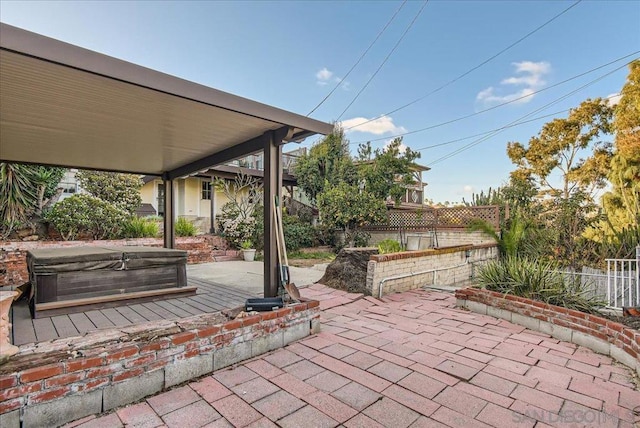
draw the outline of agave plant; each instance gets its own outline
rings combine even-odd
[[[603,307],[605,302],[587,295],[587,288],[581,284],[580,279],[572,280],[567,278],[559,271],[557,263],[551,261],[526,259],[521,257],[508,256],[500,260],[490,262],[480,268],[476,280],[478,284],[489,290],[495,291],[506,294],[510,294],[555,305],[590,313],[595,313],[598,307]]]
[[[0,209],[1,229],[0,234],[7,236],[17,227],[27,221],[29,215],[35,207],[38,198],[37,191],[37,187],[33,185],[34,178],[32,170],[29,166],[19,164],[5,163],[0,163]]]

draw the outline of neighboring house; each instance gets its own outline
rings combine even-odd
[[[211,223],[211,215],[213,211],[214,218],[222,214],[222,208],[228,200],[224,193],[216,189],[211,183],[212,179],[221,178],[231,180],[240,172],[262,178],[264,167],[262,154],[257,154],[209,169],[196,176],[176,180],[175,205],[176,216],[187,218],[195,222],[203,233],[215,231],[216,225]],[[301,204],[310,205],[309,201],[303,191],[297,187],[297,183],[292,171],[297,158],[306,151],[304,147],[291,152],[283,153],[283,194],[286,204],[292,209]],[[425,166],[414,164],[413,169],[415,184],[408,186],[399,206],[395,206],[394,201],[390,199],[386,201],[389,208],[410,209],[420,208],[424,201],[424,188],[426,184],[422,178],[422,173],[431,169]],[[164,195],[163,181],[158,177],[144,177],[145,184],[141,191],[142,201],[155,209],[158,215],[163,215]]]
[[[76,177],[77,169],[68,169],[65,173],[63,177],[58,185],[59,188],[62,188],[62,192],[58,200],[59,201],[78,193],[83,193],[83,190],[77,181]]]
[[[184,217],[194,222],[203,234],[214,231],[216,225],[211,223],[211,214],[214,213],[214,219],[222,213],[222,208],[228,199],[223,192],[212,186],[212,181],[219,178],[233,180],[238,173],[242,172],[262,179],[264,171],[263,154],[256,154],[215,167],[191,177],[175,180],[175,212],[177,217]],[[306,148],[301,148],[283,154],[283,189],[284,202],[291,210],[304,205],[309,206],[310,202],[302,190],[297,187],[297,183],[292,171],[297,158],[306,152]],[[136,213],[141,216],[154,215],[163,215],[164,203],[164,186],[160,177],[143,176],[144,185],[141,189],[142,205]],[[414,176],[415,184],[407,187],[405,195],[401,200],[399,206],[395,206],[394,201],[390,199],[386,201],[388,208],[413,209],[421,207],[424,201],[424,188],[427,184],[422,181],[422,172],[430,170],[425,166],[414,164]],[[69,169],[59,184],[63,189],[61,200],[74,194],[83,192],[76,179],[77,169]]]
[[[229,201],[222,191],[218,190],[212,184],[212,180],[219,179],[233,180],[241,172],[262,179],[264,175],[264,164],[262,154],[256,154],[221,165],[212,168],[194,176],[175,180],[175,212],[177,217],[184,217],[194,222],[203,233],[215,231],[216,224],[211,224],[211,213],[216,217],[222,213],[222,207]],[[163,215],[164,199],[164,191],[163,182],[160,177],[144,176],[144,184],[141,190],[142,202],[153,207],[158,215]],[[283,186],[286,194],[294,193],[296,181],[291,172],[297,158],[303,149],[297,150],[283,154]]]
[[[430,168],[425,166],[414,163],[411,167],[415,184],[406,186],[405,195],[400,200],[398,206],[395,206],[395,202],[389,197],[386,202],[388,208],[403,209],[416,209],[422,207],[425,201],[424,196],[424,189],[428,183],[423,182],[422,173],[430,170]]]

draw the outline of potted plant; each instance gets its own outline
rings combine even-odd
[[[255,248],[252,248],[253,244],[250,240],[246,240],[241,243],[241,250],[243,254],[243,257],[245,261],[254,261],[256,250]]]

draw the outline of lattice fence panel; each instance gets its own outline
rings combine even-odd
[[[400,229],[407,230],[430,230],[436,228],[466,228],[471,221],[475,219],[481,219],[486,221],[498,230],[499,226],[499,207],[495,206],[481,206],[479,207],[426,208],[419,210],[389,210],[387,214],[387,222],[369,226],[368,228],[376,230],[396,230]]]

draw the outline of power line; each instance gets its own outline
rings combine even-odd
[[[511,125],[525,119],[530,116],[544,110],[549,107],[558,103],[580,91],[592,85],[619,70],[627,66],[630,62],[608,72],[603,75],[559,98],[529,113],[501,128],[487,136],[474,141],[456,150],[433,161],[428,165],[431,166],[441,162],[459,154],[489,139],[502,132]]]
[[[416,130],[390,136],[354,142],[350,142],[349,144],[356,144],[386,140],[393,138],[401,137],[418,133],[444,126],[476,116],[493,110],[503,106],[517,102],[540,93],[561,85],[589,74],[615,63],[640,53],[640,51],[636,51],[602,65],[596,67],[552,85],[500,104],[463,116]],[[352,129],[352,127],[346,129]]]
[[[368,86],[385,64],[400,44],[406,35],[413,26],[422,12],[426,6],[429,0],[425,0],[422,6],[417,13],[411,22],[405,30],[399,39],[372,75],[365,84],[337,118],[338,121],[353,104]]]
[[[380,118],[394,113],[421,101],[447,87],[461,79],[499,56],[512,48],[540,30],[560,17],[579,4],[583,0],[578,0],[570,6],[559,13],[522,37],[497,53],[452,80],[430,92],[406,104],[379,116],[362,123],[346,128],[345,130],[353,129]]]
[[[308,117],[322,105],[336,90],[343,83],[364,57],[375,44],[396,17],[400,11],[404,6],[408,0],[404,0],[400,6],[379,33],[373,41],[361,55],[357,61],[353,65],[349,70],[333,88],[306,116]]]
[[[430,145],[426,146],[416,149],[411,149],[418,152],[429,149],[452,144],[473,138],[487,135],[495,132],[529,123],[548,118],[557,116],[557,115],[569,112],[572,109],[565,109],[563,110],[526,120],[519,121],[515,123],[479,133],[472,135],[440,143]],[[604,98],[602,98],[606,100],[614,98],[620,95],[620,93],[617,93]]]

